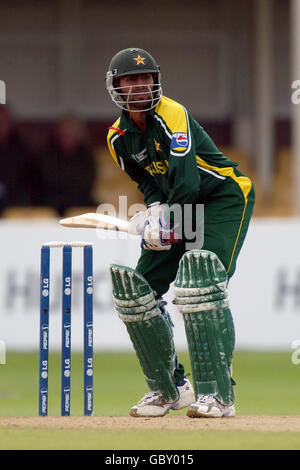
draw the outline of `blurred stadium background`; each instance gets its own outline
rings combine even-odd
[[[292,21],[298,2],[286,0],[206,0],[194,1],[166,0],[149,5],[147,1],[109,2],[94,0],[39,0],[1,0],[0,31],[1,62],[0,79],[6,81],[7,99],[20,131],[30,146],[36,148],[46,139],[56,122],[66,114],[72,114],[85,123],[94,154],[98,171],[92,185],[95,202],[110,202],[122,191],[135,201],[141,200],[140,194],[134,191],[126,178],[121,177],[107,153],[105,138],[107,130],[119,113],[105,90],[104,77],[111,57],[117,50],[135,45],[150,50],[161,66],[164,94],[183,103],[205,128],[221,149],[240,164],[241,170],[254,178],[257,196],[255,216],[293,216],[298,206],[293,197],[293,180],[292,137],[293,111],[291,103],[292,81],[300,78],[292,75],[292,67],[299,58],[292,56],[293,44]]]
[[[122,48],[140,47],[150,51],[161,67],[163,92],[167,96],[184,104],[228,157],[239,163],[239,168],[254,181],[257,198],[253,221],[231,286],[233,311],[237,329],[237,345],[239,349],[291,351],[299,345],[300,269],[299,265],[300,165],[300,106],[292,105],[293,82],[300,79],[299,0],[163,0],[154,3],[144,0],[115,1],[87,0],[0,0],[0,79],[6,83],[6,106],[0,104],[0,143],[7,128],[12,129],[21,145],[10,150],[0,144],[0,236],[1,242],[0,293],[0,338],[9,351],[38,349],[39,286],[39,248],[41,243],[53,239],[83,239],[94,242],[95,248],[95,347],[99,350],[131,349],[129,340],[113,309],[108,264],[113,261],[133,266],[138,256],[138,240],[111,240],[87,230],[74,233],[58,227],[57,217],[95,210],[100,203],[113,203],[117,208],[119,195],[128,195],[128,205],[143,201],[141,195],[112,160],[106,147],[107,129],[118,118],[118,110],[111,101],[105,87],[104,78],[111,57]],[[62,147],[81,148],[76,160],[59,160],[58,141]],[[182,321],[175,310],[179,349],[186,350]],[[59,294],[53,302],[54,320],[59,323]],[[49,336],[59,349],[59,332]],[[73,282],[81,280],[79,264]],[[80,300],[74,298],[80,318]],[[81,339],[80,325],[75,332]],[[298,372],[295,366],[290,374]]]

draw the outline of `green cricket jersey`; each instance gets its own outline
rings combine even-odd
[[[175,203],[182,204],[198,202],[205,202],[211,193],[228,179],[233,180],[237,183],[246,199],[252,185],[248,178],[235,173],[234,169],[237,165],[221,153],[208,135],[195,119],[190,115],[182,105],[168,98],[163,96],[157,106],[148,113],[145,131],[140,130],[130,118],[127,112],[123,111],[121,116],[110,129],[107,138],[108,147],[112,156],[116,162],[138,185],[138,189],[143,193],[146,205],[156,201],[165,202],[170,205]]]

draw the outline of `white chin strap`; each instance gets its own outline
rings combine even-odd
[[[127,111],[134,112],[141,112],[148,111],[154,108],[159,102],[161,98],[162,94],[162,89],[160,83],[157,84],[149,85],[142,87],[147,90],[143,91],[133,91],[138,88],[141,89],[141,85],[134,85],[130,86],[129,92],[125,93],[121,90],[127,89],[128,91],[128,87],[118,87],[114,88],[111,84],[107,84],[107,88],[112,99],[115,104],[119,107]],[[139,100],[139,95],[146,95],[150,95],[150,97],[146,99]],[[139,104],[142,104],[146,107],[143,108],[135,107]],[[138,99],[132,99],[133,97]]]

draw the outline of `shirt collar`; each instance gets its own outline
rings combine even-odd
[[[120,124],[120,128],[124,130],[126,129],[127,131],[132,132],[143,133],[145,132],[138,128],[134,122],[130,117],[128,112],[124,110],[123,110],[121,115]],[[155,108],[153,108],[148,112],[147,119],[147,125],[152,120],[155,110]]]

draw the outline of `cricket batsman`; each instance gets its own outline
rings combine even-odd
[[[119,52],[112,58],[106,77],[106,87],[114,103],[122,109],[120,118],[109,129],[107,142],[110,153],[116,163],[138,186],[143,195],[147,208],[144,218],[139,220],[141,239],[141,254],[135,269],[114,264],[110,266],[113,288],[113,297],[119,317],[125,324],[145,377],[149,390],[141,400],[131,408],[130,415],[136,417],[157,417],[166,415],[169,411],[186,408],[188,417],[235,417],[232,371],[232,362],[235,344],[234,324],[228,301],[227,287],[236,267],[236,262],[247,232],[254,205],[255,196],[252,181],[237,169],[237,165],[221,153],[207,133],[182,105],[162,94],[160,68],[150,53],[139,48],[129,48]],[[193,387],[186,376],[175,349],[171,320],[162,297],[168,290],[174,281],[175,302],[183,316],[192,370]],[[190,226],[195,227],[202,226],[202,237],[197,234],[191,249],[189,243],[191,230],[186,229]],[[204,207],[200,225],[198,207]],[[129,223],[135,223],[135,216]]]

